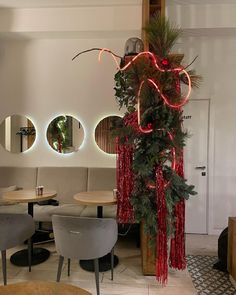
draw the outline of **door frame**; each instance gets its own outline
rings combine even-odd
[[[206,194],[206,234],[218,234],[213,231],[213,213],[211,209],[213,208],[212,203],[213,205],[213,201],[212,197],[215,195],[211,192],[213,192],[214,186],[213,182],[214,178],[213,175],[214,153],[212,147],[214,147],[214,137],[211,131],[215,129],[211,128],[212,125],[213,127],[212,122],[213,118],[211,110],[212,110],[212,102],[210,98],[207,98],[203,99],[190,99],[190,101],[188,102],[195,101],[207,101],[208,103],[208,113],[207,134],[207,158],[206,163],[207,167]]]
[[[214,207],[215,183],[215,108],[214,99],[208,99],[209,101],[209,124],[208,129],[209,127],[208,138],[208,163],[209,167],[208,172],[208,222],[208,235],[218,235],[222,232],[222,228],[215,228],[214,225],[214,213],[213,209]]]
[[[207,161],[207,168],[208,166],[207,173],[207,194],[206,199],[207,197],[206,203],[207,209],[206,207],[207,217],[207,234],[210,235],[218,235],[222,232],[222,228],[215,228],[214,225],[214,213],[213,208],[214,208],[215,182],[215,108],[214,99],[212,98],[205,98],[201,99],[191,99],[195,101],[202,100],[206,100],[209,102],[208,107],[209,105],[208,114],[208,138]]]

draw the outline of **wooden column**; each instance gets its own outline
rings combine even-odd
[[[141,244],[142,262],[142,270],[144,275],[155,275],[155,249],[152,249],[150,246],[150,238],[145,232],[143,223],[141,223],[141,228],[140,226],[141,233],[140,238],[141,236]]]
[[[141,239],[141,243],[142,261],[142,270],[144,275],[155,275],[155,250],[151,248],[149,243],[150,239],[148,235],[145,233],[143,224],[142,223],[140,229],[141,231],[140,235]],[[165,0],[143,0],[142,13],[142,24],[143,28],[149,23],[149,20],[151,16],[157,12],[159,12],[161,16],[165,16]],[[149,50],[149,45],[146,34],[142,29],[142,38],[144,45],[144,50]]]
[[[149,22],[150,17],[156,13],[159,12],[161,16],[164,16],[165,14],[165,0],[143,0],[142,9],[142,27],[144,28]],[[145,50],[149,50],[149,45],[146,34],[144,30],[142,30],[142,39],[144,44],[144,48]]]
[[[234,286],[236,283],[236,217],[229,217],[228,222],[228,248],[227,267],[228,271],[230,275],[232,281],[234,281]]]

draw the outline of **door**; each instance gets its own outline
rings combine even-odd
[[[187,179],[187,183],[194,185],[197,195],[191,196],[186,202],[186,214],[185,229],[186,233],[196,233],[207,234],[207,197],[208,175],[208,134],[209,100],[191,100],[184,108],[184,129],[187,129],[188,133],[190,136],[186,141],[186,145],[184,149],[184,160],[185,178]]]

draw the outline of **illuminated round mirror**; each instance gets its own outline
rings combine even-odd
[[[84,137],[84,133],[83,128],[81,124],[78,120],[71,116],[65,115],[61,115],[52,120],[49,125],[47,131],[47,139],[49,144],[53,149],[59,153],[71,153],[77,151],[82,143]]]
[[[36,131],[34,126],[33,124],[27,117],[19,115],[12,115],[3,120],[0,125],[0,142],[3,147],[8,151],[14,153],[20,153],[25,151],[29,149],[33,144],[35,140],[36,135]]]
[[[122,122],[122,118],[118,116],[110,116],[101,120],[96,127],[95,132],[95,140],[99,148],[105,152],[111,154],[115,154],[116,152],[115,138],[112,134],[111,128],[112,129],[114,130],[115,126],[119,126]]]

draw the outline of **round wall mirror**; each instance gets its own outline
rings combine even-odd
[[[47,139],[49,144],[53,149],[59,153],[71,153],[77,151],[82,143],[84,138],[84,132],[83,128],[81,124],[78,120],[71,116],[65,115],[61,115],[52,120],[49,125],[47,129]]]
[[[25,151],[29,149],[33,144],[35,140],[36,136],[36,132],[35,128],[33,124],[27,117],[19,115],[12,115],[3,120],[0,125],[0,142],[3,147],[8,151],[14,153],[20,153]]]
[[[105,152],[111,154],[116,154],[116,149],[115,138],[112,134],[111,128],[112,130],[122,122],[122,118],[118,116],[110,116],[101,120],[96,127],[95,132],[95,140],[99,148]]]

